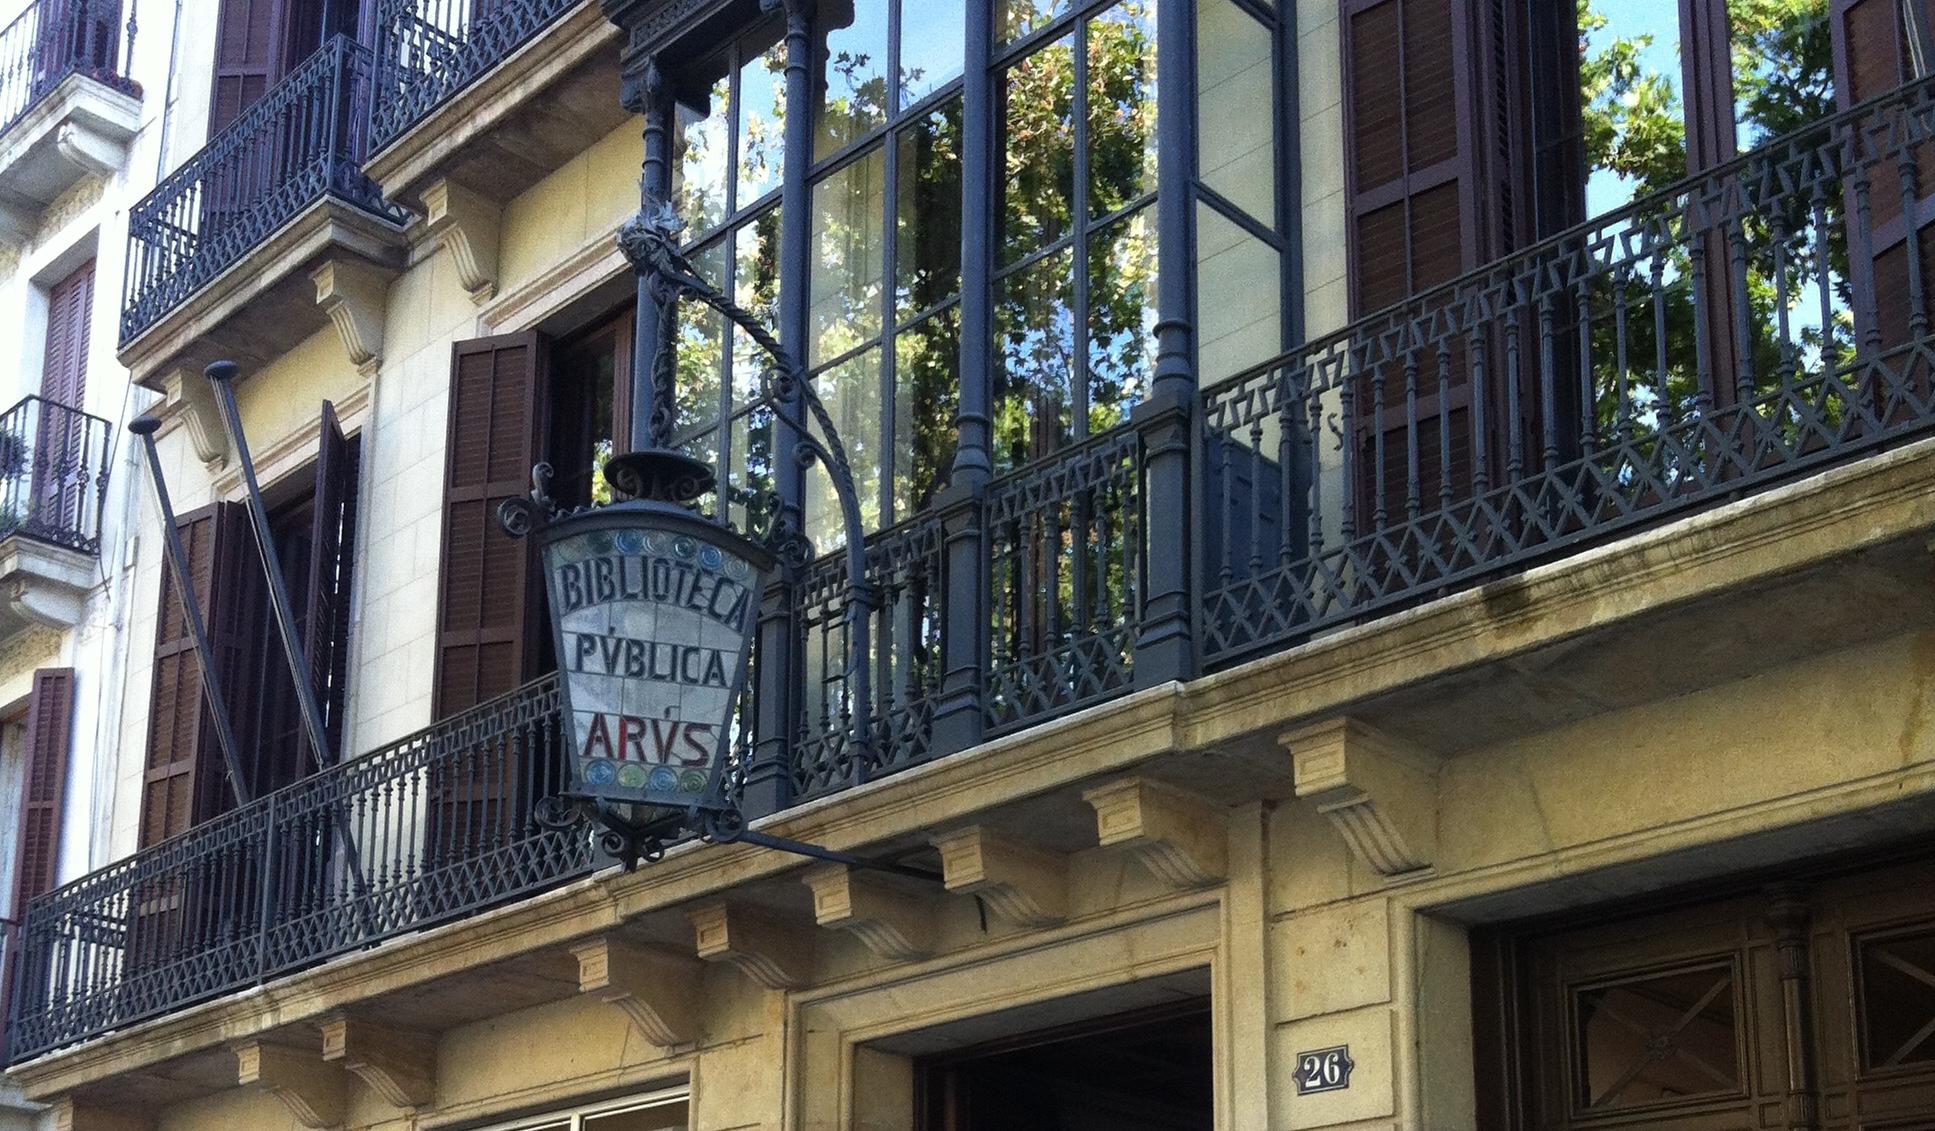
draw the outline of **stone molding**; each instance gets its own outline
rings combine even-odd
[[[1228,874],[1228,830],[1223,814],[1207,803],[1158,782],[1136,776],[1083,791],[1083,799],[1096,810],[1099,843],[1104,847],[1122,847],[1167,886],[1178,889],[1209,887],[1224,881]]]
[[[935,935],[932,910],[917,898],[893,889],[878,879],[844,864],[831,863],[809,869],[801,878],[813,894],[817,924],[851,934],[882,959],[901,962],[916,961],[933,954]]]
[[[569,947],[578,964],[579,991],[618,1008],[650,1043],[667,1048],[696,1044],[703,1032],[702,968],[697,961],[649,948],[633,946],[605,935]]]
[[[1352,717],[1342,716],[1280,735],[1279,742],[1292,755],[1296,797],[1314,803],[1361,860],[1387,879],[1428,870],[1436,853],[1438,760]]]
[[[934,837],[931,842],[941,855],[947,891],[977,896],[999,917],[1021,927],[1042,928],[1064,923],[1068,914],[1065,862],[1056,855],[1022,845],[975,824]]]
[[[373,1092],[399,1111],[412,1112],[435,1104],[435,1040],[430,1034],[384,1026],[338,1013],[325,1018],[319,1026],[323,1040],[322,1061],[340,1064],[358,1077]]]

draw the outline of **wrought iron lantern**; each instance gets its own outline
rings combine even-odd
[[[665,845],[688,831],[710,841],[743,841],[826,859],[932,877],[928,872],[869,860],[749,830],[728,787],[733,714],[746,674],[764,585],[777,563],[803,561],[811,549],[781,509],[762,543],[690,508],[716,485],[709,465],[667,447],[673,428],[672,335],[661,335],[649,366],[635,367],[635,403],[650,406],[644,449],[611,458],[604,477],[626,501],[562,513],[548,496],[549,466],[534,468],[532,496],[508,500],[499,508],[500,523],[514,537],[536,536],[547,587],[570,742],[568,789],[539,803],[536,819],[546,827],[567,828],[588,818],[603,826],[602,846],[627,864],[658,858]],[[619,243],[645,283],[660,327],[674,326],[681,297],[710,305],[746,332],[771,358],[758,399],[793,437],[801,462],[823,462],[840,500],[848,575],[846,683],[849,703],[848,745],[864,775],[875,739],[869,680],[869,622],[878,601],[867,577],[863,529],[851,469],[832,421],[789,352],[754,317],[700,277],[676,246],[682,228],[669,205],[649,206],[620,229]]]
[[[606,849],[629,862],[648,857],[684,828],[711,834],[739,821],[726,784],[734,709],[743,685],[765,577],[774,563],[768,549],[686,506],[713,487],[708,467],[677,452],[655,449],[618,457],[607,466],[607,479],[627,500],[560,514],[545,495],[550,468],[537,468],[532,498],[511,500],[501,508],[500,519],[513,536],[536,534],[549,602],[564,702],[569,790],[542,803],[539,822],[558,827],[590,815],[606,827]]]

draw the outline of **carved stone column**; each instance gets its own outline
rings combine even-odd
[[[1818,1102],[1815,1090],[1815,1040],[1810,1009],[1811,985],[1811,953],[1809,944],[1810,908],[1805,899],[1805,888],[1798,884],[1777,884],[1767,890],[1771,900],[1765,919],[1774,933],[1778,972],[1781,982],[1783,1033],[1785,1046],[1786,1126],[1791,1131],[1814,1131],[1819,1125]]]

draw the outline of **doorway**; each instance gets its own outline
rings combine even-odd
[[[1935,1127],[1935,860],[1806,873],[1795,867],[1771,881],[1756,877],[1669,902],[1661,898],[1623,912],[1499,930],[1473,937],[1481,1126],[1566,1131],[1641,1126],[1658,1131],[1716,1131],[1770,1126],[1851,1127],[1887,1131]]]
[[[922,1061],[917,1068],[921,1131],[1211,1131],[1214,1122],[1211,1026],[1207,1001],[1124,1015],[1008,1040]]]

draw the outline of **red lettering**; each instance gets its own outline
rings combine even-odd
[[[643,746],[643,742],[648,730],[645,719],[634,716],[625,715],[619,717],[619,729],[618,756],[622,760],[648,761]]]
[[[685,744],[695,753],[692,757],[682,758],[681,763],[688,766],[704,766],[710,761],[713,751],[709,745],[700,741],[701,738],[709,740],[713,737],[713,728],[708,725],[687,724],[684,729]]]
[[[680,723],[669,720],[652,719],[651,724],[653,737],[658,757],[658,761],[662,764],[672,761],[672,747],[678,736]]]
[[[611,740],[604,713],[594,714],[594,719],[589,731],[581,757],[587,759],[600,756],[597,752],[597,748],[602,747],[604,757],[610,757],[612,753]]]

